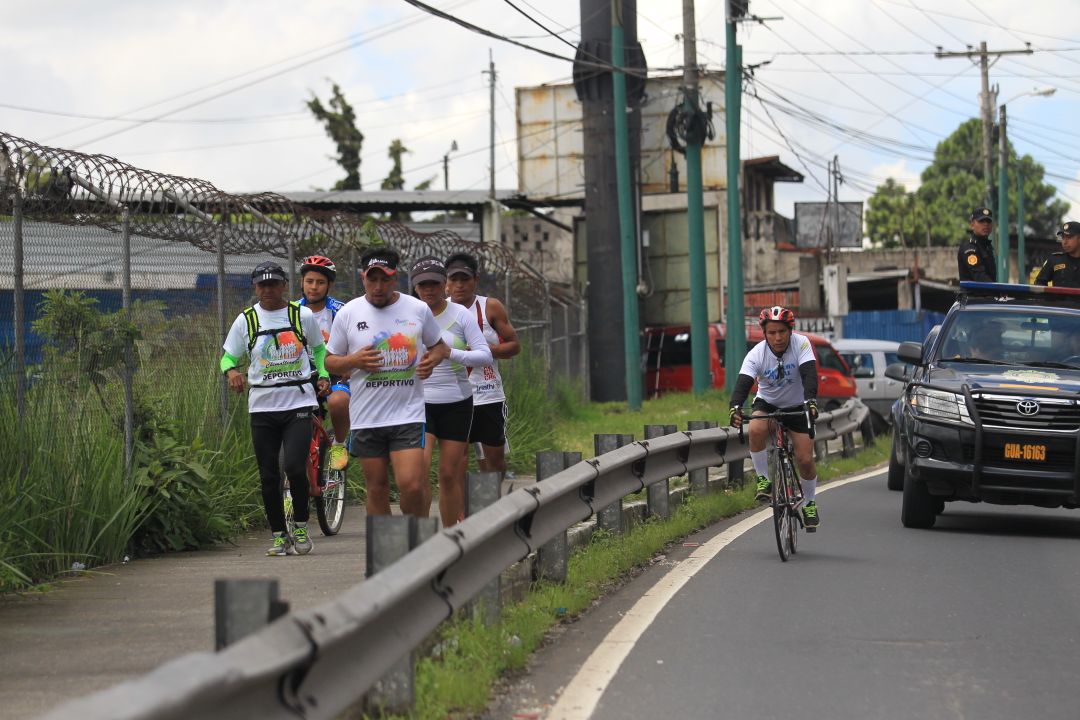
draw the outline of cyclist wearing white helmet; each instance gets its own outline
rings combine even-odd
[[[321,329],[324,342],[328,342],[332,325],[335,317],[344,304],[330,295],[336,279],[336,265],[326,256],[312,255],[302,258],[300,268],[301,284],[303,295],[298,304],[310,308]],[[336,471],[342,470],[348,465],[348,454],[346,442],[349,436],[350,425],[349,418],[350,389],[348,377],[333,376],[327,385],[319,387],[320,397],[325,397],[334,432],[334,441],[329,451],[329,466]]]
[[[775,306],[761,311],[758,321],[766,338],[748,352],[741,367],[731,398],[730,420],[733,427],[741,427],[743,423],[742,407],[754,383],[758,383],[758,391],[751,408],[753,415],[807,409],[812,419],[817,418],[817,368],[815,356],[808,338],[793,332],[796,317],[790,309]],[[804,522],[808,531],[815,531],[820,523],[816,501],[817,470],[813,455],[813,445],[805,418],[792,416],[778,419],[787,429],[793,445],[805,502],[803,509]],[[757,499],[768,501],[772,486],[768,474],[768,423],[763,420],[754,422],[751,415],[749,434],[751,457],[757,477]]]

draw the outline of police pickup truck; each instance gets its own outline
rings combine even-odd
[[[950,500],[1074,508],[1080,505],[1080,290],[993,283],[961,282],[958,299],[939,328],[928,336],[926,343],[903,342],[896,353],[902,362],[888,366],[886,376],[907,382],[896,408],[889,479],[902,477],[902,524],[914,528],[930,528]]]

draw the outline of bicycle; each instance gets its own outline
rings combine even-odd
[[[808,408],[798,411],[779,411],[773,413],[745,416],[743,423],[739,428],[740,444],[744,441],[744,425],[751,420],[768,420],[774,441],[768,452],[769,476],[772,481],[770,504],[773,512],[774,532],[781,561],[786,561],[797,552],[798,529],[805,529],[802,513],[803,497],[800,478],[793,462],[794,452],[787,429],[778,420],[784,417],[804,417],[807,423],[809,438],[815,438],[815,429]]]
[[[309,501],[313,507],[321,530],[326,537],[338,534],[343,523],[346,495],[346,470],[332,470],[327,461],[329,449],[334,439],[333,430],[327,430],[323,423],[321,412],[312,412],[312,437],[309,446],[306,468],[307,479],[309,483]],[[290,538],[295,527],[289,480],[282,471],[283,484],[282,489],[287,533]]]

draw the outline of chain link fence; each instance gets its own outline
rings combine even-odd
[[[585,311],[582,301],[553,291],[541,276],[501,245],[468,241],[445,229],[430,233],[346,213],[308,209],[273,193],[227,194],[207,182],[139,169],[111,157],[47,147],[0,132],[0,380],[13,398],[15,418],[24,416],[28,392],[45,365],[63,360],[90,385],[72,384],[73,391],[96,396],[97,405],[75,396],[58,402],[55,414],[78,412],[82,423],[122,424],[125,460],[129,463],[140,410],[133,398],[135,386],[172,389],[171,396],[198,406],[177,414],[185,422],[213,423],[229,413],[226,384],[209,379],[206,368],[215,368],[224,334],[239,311],[253,302],[250,269],[270,255],[292,270],[292,293],[297,294],[297,259],[316,252],[333,258],[339,269],[335,295],[346,300],[363,293],[357,265],[364,248],[381,243],[397,248],[407,262],[427,254],[443,257],[458,250],[475,254],[481,263],[481,292],[502,299],[530,352],[542,353],[550,373],[565,375],[578,382],[587,377]]]

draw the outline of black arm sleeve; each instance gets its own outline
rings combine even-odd
[[[751,388],[754,382],[754,378],[748,375],[743,374],[739,374],[736,381],[731,397],[731,406],[741,408],[748,396]]]
[[[802,381],[804,389],[804,400],[816,399],[818,388],[817,366],[815,360],[809,360],[799,366],[799,371]]]

